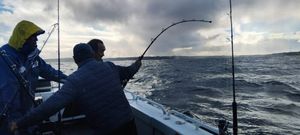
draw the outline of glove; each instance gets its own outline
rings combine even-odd
[[[65,83],[66,81],[66,79],[60,79],[59,82],[61,83]]]
[[[142,64],[141,59],[137,59],[139,60],[136,60],[134,64],[135,64],[135,66],[139,69],[140,68]]]
[[[17,126],[16,122],[12,121],[14,122],[11,122],[9,125],[11,126],[9,127],[11,132],[15,134],[17,134],[18,130],[18,126]]]

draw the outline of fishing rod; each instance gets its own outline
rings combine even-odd
[[[57,14],[58,14],[57,18],[57,22],[58,32],[57,30],[58,34],[58,53],[57,51],[58,59],[58,77],[59,79],[61,75],[60,74],[60,65],[61,67],[60,58],[60,13],[59,4],[60,4],[59,0],[57,0]],[[60,82],[58,82],[58,88],[60,91]]]
[[[54,31],[55,29],[58,25],[58,23],[56,23],[52,25],[51,24],[52,28],[51,30],[48,34],[48,36],[44,42],[41,48],[39,53],[41,53],[41,52],[43,49],[45,45]]]
[[[51,30],[48,34],[48,36],[45,41],[44,41],[42,46],[41,49],[39,49],[38,53],[36,53],[38,54],[33,57],[34,60],[37,56],[39,56],[47,42],[54,31],[56,27],[58,24],[59,23],[56,23],[50,26],[53,26]]]
[[[61,71],[60,51],[60,0],[57,0],[57,28],[58,26],[57,30],[58,29],[57,33],[58,39],[58,47],[57,45],[58,49],[57,53],[58,59],[58,77],[60,80],[61,74],[60,69]],[[60,110],[57,115],[58,117],[58,121],[55,123],[58,125],[57,128],[57,133],[55,134],[61,135],[62,118],[62,115]],[[61,84],[62,83],[58,82],[58,92],[61,88]]]
[[[231,59],[232,65],[232,81],[233,97],[232,107],[233,115],[233,135],[237,135],[238,133],[238,129],[237,112],[237,105],[236,101],[235,86],[235,76],[234,59],[234,55],[233,38],[233,31],[232,14],[232,2],[233,1],[229,0],[230,8],[230,18],[231,34],[231,49],[232,55]]]
[[[152,39],[150,43],[146,49],[143,53],[139,58],[141,61],[148,50],[157,39],[159,36],[170,28],[174,26],[182,23],[191,22],[201,22],[212,23],[212,21],[202,20],[194,19],[188,20],[184,20],[184,19],[181,21],[177,22],[170,25],[166,28],[163,28],[161,32],[153,39]]]
[[[153,39],[152,39],[150,43],[143,53],[138,59],[138,60],[142,60],[144,57],[144,56],[149,49],[152,45],[157,39],[159,36],[170,28],[174,26],[182,23],[191,22],[199,22],[212,23],[212,21],[202,20],[194,19],[188,20],[184,20],[184,19],[181,21],[177,22],[170,25],[166,28],[163,28],[161,32]],[[123,80],[122,85],[123,89],[125,88],[129,80],[125,79],[127,80]]]

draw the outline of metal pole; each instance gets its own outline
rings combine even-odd
[[[58,0],[57,3],[58,4],[57,7],[58,7],[57,10],[58,15],[57,19],[58,29],[58,77],[60,80],[61,75],[60,68],[61,64],[60,63],[60,7],[59,9],[60,5],[60,1]],[[56,134],[60,135],[61,133],[61,125],[62,127],[61,122],[61,113],[59,110],[58,115],[58,133]],[[61,85],[59,81],[58,84],[58,90],[60,90]]]
[[[232,80],[233,96],[233,101],[232,105],[233,117],[233,135],[237,135],[238,133],[238,129],[237,112],[236,96],[235,91],[235,76],[234,59],[234,55],[233,38],[233,31],[232,14],[232,5],[231,0],[229,0],[230,6],[230,17],[231,33],[231,44],[232,60],[231,58],[232,62]]]
[[[58,10],[57,8],[58,15],[57,19],[58,29],[58,71],[60,71],[60,16],[59,12],[60,14],[59,9],[59,0],[58,1]],[[58,88],[60,91],[60,81],[58,84]],[[61,74],[60,76],[60,72],[58,72],[58,78],[60,78]]]

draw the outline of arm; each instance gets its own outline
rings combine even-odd
[[[42,77],[49,80],[53,80],[54,81],[63,83],[64,81],[67,77],[67,75],[66,75],[60,71],[59,71],[55,69],[50,65],[46,63],[43,59],[39,57],[40,75]],[[58,73],[60,74],[60,78],[58,78]]]
[[[68,81],[63,85],[62,89],[53,94],[49,99],[44,102],[39,106],[28,113],[23,117],[20,119],[16,121],[16,126],[19,128],[23,128],[28,127],[32,125],[34,125],[47,118],[57,112],[61,109],[66,105],[74,101],[78,94],[77,91],[73,90],[76,87],[69,81]]]
[[[135,74],[136,73],[137,73],[141,66],[141,64],[142,64],[140,59],[139,59],[134,62],[134,63],[127,67],[119,66],[116,67],[118,68],[121,81],[122,83],[125,80],[129,81],[127,80],[131,79],[132,79],[132,78]]]

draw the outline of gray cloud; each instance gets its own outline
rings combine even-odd
[[[132,11],[130,10],[132,9],[130,6],[129,1],[125,0],[104,0],[100,1],[94,0],[88,0],[84,1],[80,0],[68,0],[66,1],[62,1],[65,3],[63,3],[65,8],[71,11],[73,19],[74,19],[79,22],[84,23],[92,24],[98,22],[104,22],[111,23],[116,22],[114,23],[126,22],[127,19],[130,15]]]
[[[61,16],[63,43],[70,48],[77,42],[85,42],[92,38],[99,38],[103,39],[111,52],[116,56],[135,56],[142,52],[156,35],[164,28],[175,22],[185,19],[200,19],[213,20],[212,24],[193,22],[178,25],[170,29],[162,35],[154,44],[147,54],[150,55],[174,55],[174,50],[183,50],[187,53],[196,54],[211,52],[213,54],[221,54],[229,50],[230,42],[225,38],[229,38],[229,32],[230,28],[228,15],[229,11],[229,0],[144,0],[140,1],[136,0],[67,0],[61,1]],[[292,46],[295,51],[300,50],[299,43],[294,41],[300,41],[299,37],[292,35],[292,39],[286,38],[292,33],[300,31],[300,20],[299,9],[300,1],[294,0],[233,0],[233,17],[236,46],[236,51],[242,54],[247,54],[247,47],[251,48],[259,46],[253,44],[258,44],[266,48],[270,49],[269,52],[276,52],[282,50],[282,46],[272,45],[271,38],[264,35],[272,35],[272,33],[283,33],[277,35],[276,40],[283,40],[287,47]],[[19,0],[16,2],[6,1],[4,3],[10,3],[4,7],[14,7],[9,10],[15,11],[13,16],[18,16],[18,18],[27,17],[31,18],[46,29],[56,21],[56,1],[47,0],[43,1],[35,0]],[[4,33],[8,33],[7,28],[14,27],[9,24],[16,24],[9,22],[0,23],[0,27],[6,29]],[[35,13],[29,14],[33,9],[42,10],[40,14]],[[26,7],[30,7],[27,12],[21,13]],[[2,11],[0,14],[3,18],[7,16]],[[25,5],[21,11],[17,9]],[[266,53],[269,51],[256,52],[259,53]]]
[[[123,1],[109,0],[99,2],[97,1],[81,1],[70,1],[66,3],[66,7],[70,9],[73,14],[74,19],[81,23],[87,23],[85,24],[95,25],[95,22],[104,23],[108,25],[113,24],[119,24],[125,26],[125,27],[119,30],[126,36],[128,33],[132,34],[145,41],[144,47],[150,43],[150,39],[155,37],[160,32],[163,27],[166,27],[172,23],[184,19],[197,19],[216,20],[214,19],[223,7],[219,5],[219,1],[193,0],[167,0],[163,1],[159,0],[139,1],[132,2],[128,0]],[[201,36],[194,35],[196,31],[204,27],[214,27],[207,24],[191,23],[189,24],[180,24],[183,26],[175,26],[179,28],[172,28],[158,39],[156,44],[160,44],[159,47],[155,47],[150,52],[154,53],[158,51],[170,53],[171,48],[199,45],[201,44],[202,40]],[[194,42],[194,44],[188,43],[190,42]]]

